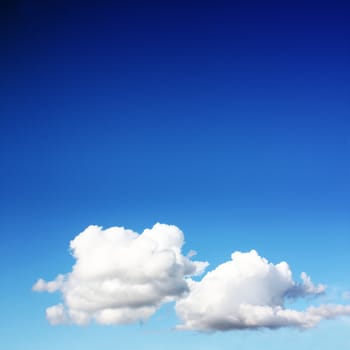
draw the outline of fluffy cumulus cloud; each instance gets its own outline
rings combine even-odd
[[[156,224],[150,229],[146,229],[140,234],[121,227],[114,227],[106,229],[96,226],[90,226],[74,238],[70,243],[71,252],[75,260],[72,271],[64,275],[60,274],[52,281],[38,280],[33,287],[34,292],[60,292],[62,297],[61,303],[47,308],[46,315],[51,324],[86,324],[92,321],[102,324],[124,324],[147,320],[165,302],[176,301],[176,312],[181,321],[178,329],[202,331],[208,332],[241,329],[249,329],[291,327],[308,328],[313,327],[323,320],[350,315],[350,305],[330,305],[312,306],[302,311],[285,307],[286,303],[303,297],[310,302],[310,298],[324,293],[326,288],[323,284],[315,285],[307,274],[303,272],[299,282],[293,280],[291,269],[286,262],[275,264],[270,263],[253,250],[246,253],[234,252],[230,260],[220,265],[200,278],[193,278],[203,273],[209,263],[194,260],[195,250],[183,256],[182,249],[184,242],[183,232],[175,226]]]
[[[33,287],[33,291],[62,292],[63,303],[47,308],[46,315],[51,324],[65,323],[86,324],[93,320],[102,324],[124,324],[144,320],[150,317],[162,303],[174,300],[184,295],[188,290],[187,277],[202,273],[208,264],[206,262],[192,261],[193,251],[187,256],[182,255],[181,249],[184,243],[183,233],[175,226],[157,224],[151,229],[147,229],[141,234],[119,227],[113,227],[105,230],[97,226],[90,226],[70,242],[70,248],[73,256],[76,260],[71,272],[65,275],[58,275],[56,279],[49,282],[39,279]]]
[[[206,274],[201,281],[189,281],[190,289],[189,293],[176,303],[176,311],[183,323],[177,327],[182,329],[206,331],[242,329],[277,328],[290,326],[304,328],[311,328],[324,319],[330,319],[344,315],[350,315],[350,306],[342,305],[324,305],[317,307],[310,307],[304,311],[299,311],[285,308],[284,304],[288,298],[296,298],[316,296],[325,292],[326,287],[322,285],[314,285],[309,277],[304,273],[300,274],[302,282],[296,283],[292,278],[292,273],[287,263],[283,262],[275,265],[260,256],[253,250],[247,253],[236,252],[232,254],[231,260],[220,265],[214,270]]]

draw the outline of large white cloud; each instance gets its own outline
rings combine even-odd
[[[324,305],[317,307],[311,307],[304,311],[299,311],[285,308],[284,305],[287,298],[297,298],[309,296],[315,296],[324,292],[326,287],[322,285],[314,285],[309,277],[305,273],[301,274],[302,283],[293,282],[292,273],[287,263],[283,262],[275,265],[260,256],[253,250],[247,253],[236,252],[232,254],[232,260],[220,265],[214,270],[206,274],[201,281],[190,281],[190,292],[176,303],[176,311],[183,323],[177,327],[181,329],[207,331],[241,329],[277,328],[290,326],[304,328],[309,328],[314,326],[322,320],[334,318],[343,315],[350,315],[350,306],[340,305]]]
[[[157,224],[151,229],[147,229],[141,234],[119,227],[113,227],[105,230],[97,226],[90,226],[76,237],[70,243],[71,252],[76,261],[71,272],[65,275],[58,275],[54,281],[46,282],[40,278],[33,287],[33,291],[45,291],[50,292],[61,291],[63,298],[63,303],[49,307],[46,311],[47,318],[52,324],[67,323],[85,324],[93,320],[103,324],[123,324],[148,319],[162,303],[177,299],[189,290],[185,277],[201,274],[208,264],[203,262],[189,260],[193,255],[193,251],[187,256],[182,255],[181,250],[184,243],[183,233],[175,226]]]

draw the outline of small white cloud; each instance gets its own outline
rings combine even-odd
[[[62,304],[58,304],[51,307],[48,307],[46,310],[46,317],[51,324],[54,325],[66,323],[67,321],[66,313]]]
[[[42,279],[41,278],[37,280],[37,282],[33,285],[32,290],[38,292],[47,292],[51,293],[57,291],[62,287],[64,279],[64,276],[60,274],[60,275],[57,276],[55,280],[48,282]]]
[[[326,288],[326,286],[322,284],[317,285],[317,286],[313,284],[310,277],[304,272],[301,273],[301,278],[303,282],[304,283],[300,284],[300,289],[303,291],[302,296],[313,295],[317,295],[322,294],[325,292]]]
[[[316,285],[314,285],[309,276],[304,272],[302,272],[301,275],[302,283],[295,283],[294,286],[287,290],[286,295],[287,297],[294,298],[298,298],[310,296],[316,296],[324,293],[326,289],[326,286],[322,284]]]
[[[324,319],[329,319],[344,315],[350,315],[350,306],[336,305],[325,305],[318,307],[312,307],[303,312],[284,308],[284,303],[287,297],[295,298],[321,294],[325,291],[325,286],[321,285],[315,286],[304,272],[301,276],[303,282],[297,283],[292,280],[292,273],[287,263],[283,262],[275,265],[260,256],[253,250],[248,253],[236,252],[232,254],[232,260],[220,265],[214,270],[207,273],[200,282],[190,281],[190,292],[176,303],[176,310],[183,323],[177,329],[208,331],[242,329],[293,327],[308,328],[312,327]]]
[[[67,323],[86,324],[92,320],[104,324],[122,324],[135,322],[149,318],[163,303],[177,299],[188,291],[187,277],[197,275],[203,272],[208,263],[197,261],[192,261],[189,256],[182,255],[181,250],[184,243],[183,233],[175,226],[157,224],[151,229],[147,229],[141,234],[119,227],[112,227],[105,230],[97,226],[90,226],[71,241],[70,246],[72,254],[76,261],[71,272],[64,276],[60,275],[54,280],[49,282],[39,279],[33,287],[33,291],[41,291],[53,292],[59,290],[62,294],[64,303],[49,307],[46,312],[48,320],[53,324]]]
[[[189,258],[193,257],[197,255],[197,252],[194,250],[190,250],[187,255],[188,259]]]

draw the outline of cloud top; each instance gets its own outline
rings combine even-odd
[[[72,271],[64,275],[60,274],[53,281],[37,280],[32,289],[37,292],[61,292],[62,302],[46,309],[46,316],[51,324],[86,324],[93,321],[102,324],[124,324],[147,320],[165,302],[176,301],[175,310],[181,322],[176,329],[210,332],[226,330],[295,327],[306,329],[317,325],[320,321],[341,316],[350,316],[350,305],[322,305],[317,307],[311,306],[302,311],[285,307],[287,300],[315,297],[326,292],[326,285],[315,285],[304,271],[299,282],[293,280],[291,269],[285,261],[274,265],[254,251],[232,253],[231,259],[208,272],[200,279],[192,277],[202,274],[208,265],[207,262],[192,260],[197,253],[191,249],[186,256],[182,254],[184,236],[181,230],[175,226],[158,223],[150,229],[146,229],[140,234],[122,227],[112,227],[107,229],[97,226],[89,226],[70,242],[71,253],[75,260]]]

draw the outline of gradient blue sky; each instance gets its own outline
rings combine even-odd
[[[350,118],[350,7],[343,2],[276,1],[272,2],[231,1],[224,2],[180,1],[139,2],[129,1],[8,1],[1,2],[1,69],[0,137],[1,160],[0,203],[2,239],[0,259],[2,280],[0,325],[2,332],[0,347],[8,350],[141,348],[153,350],[187,348],[210,349],[256,349],[263,344],[266,349],[345,349],[350,347],[349,321],[329,321],[308,332],[287,329],[272,331],[239,331],[207,335],[171,330],[177,321],[170,305],[166,306],[146,324],[130,326],[50,327],[45,318],[45,308],[58,300],[58,295],[38,295],[30,289],[38,277],[53,279],[58,272],[69,272],[73,261],[68,252],[69,241],[89,224],[125,226],[139,232],[157,222],[177,225],[184,231],[186,239],[185,251],[196,249],[199,259],[208,260],[212,267],[229,259],[231,251],[256,249],[274,263],[286,259],[296,276],[305,269],[316,281],[329,285],[329,298],[338,302],[340,293],[350,289],[349,269],[350,263]]]

